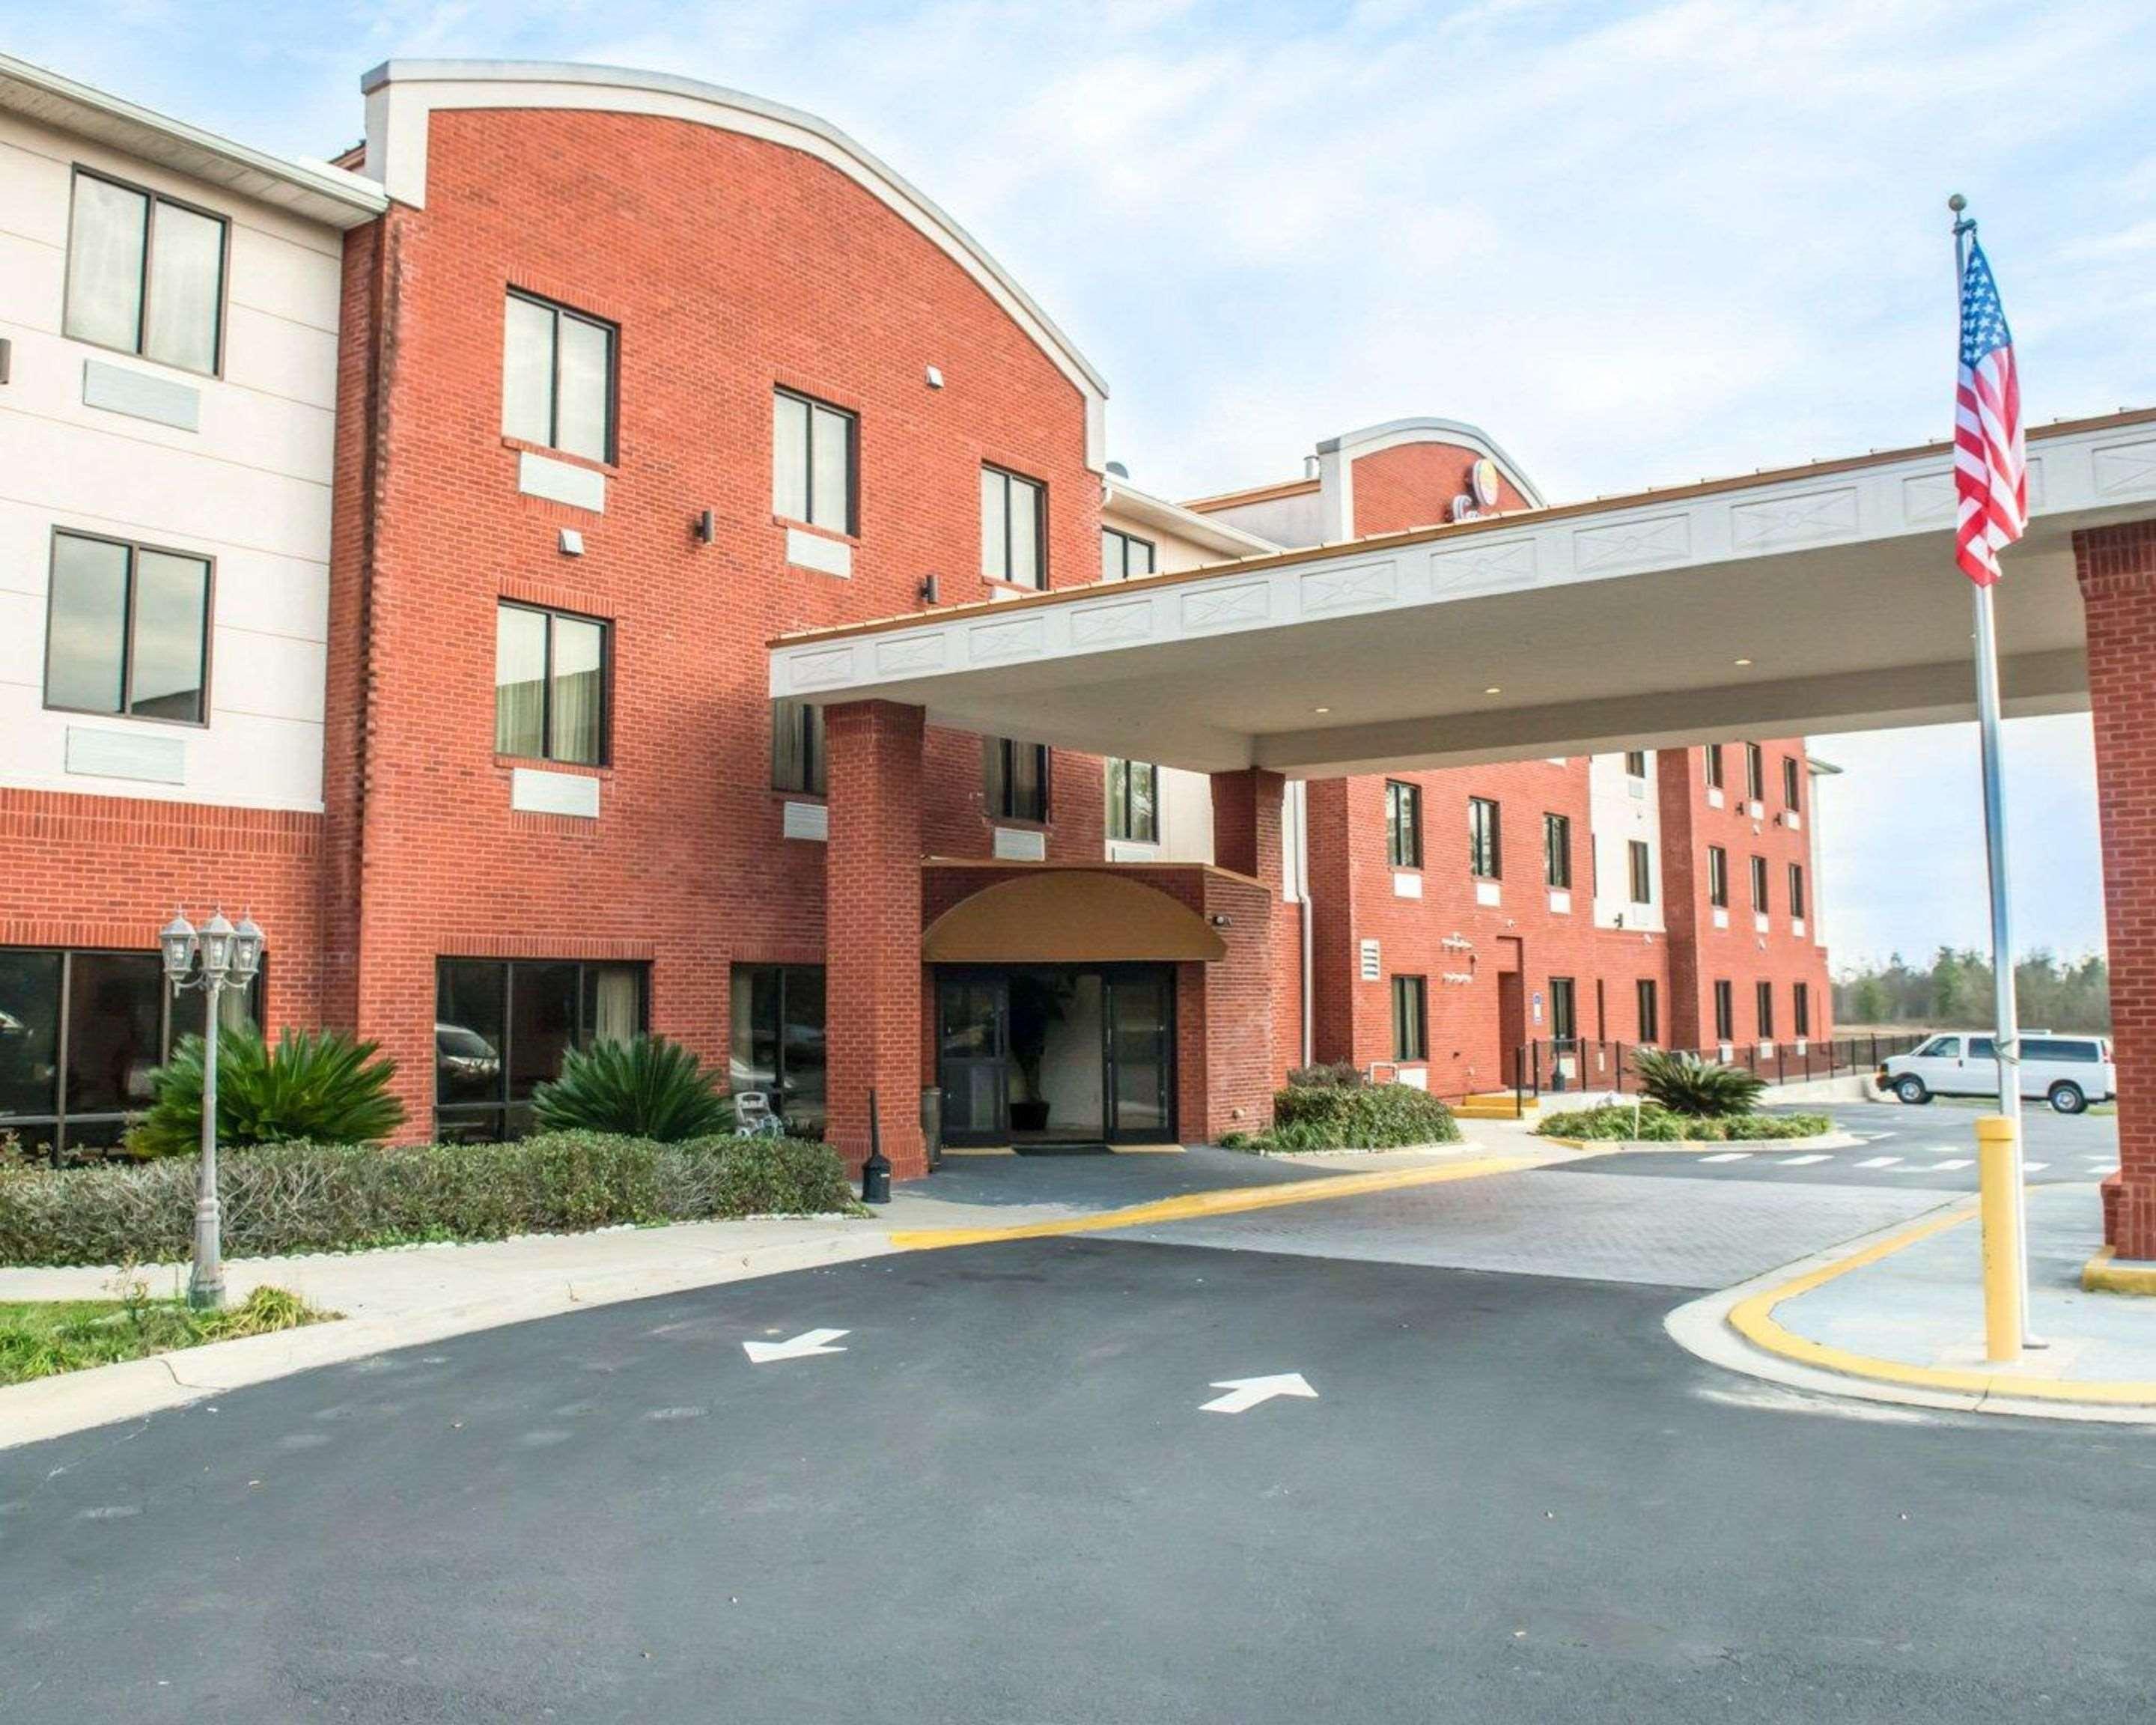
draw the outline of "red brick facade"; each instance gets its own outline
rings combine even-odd
[[[2113,1041],[2119,1092],[2120,1168],[2103,1186],[2105,1239],[2124,1257],[2156,1260],[2156,520],[2076,532],[2073,543],[2086,620],[2104,872]]]

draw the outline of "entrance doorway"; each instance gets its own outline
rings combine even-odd
[[[1173,972],[1168,965],[1004,966],[937,970],[938,1081],[944,1093],[944,1140],[953,1146],[1055,1146],[1167,1142],[1174,1137]]]

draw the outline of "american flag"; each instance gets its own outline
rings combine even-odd
[[[2027,517],[2025,458],[2020,395],[2012,341],[1994,279],[1981,247],[1972,239],[1962,282],[1960,338],[1954,434],[1956,491],[1959,503],[1955,551],[1958,565],[1974,583],[1988,588],[1999,578],[1999,549],[2022,536]]]

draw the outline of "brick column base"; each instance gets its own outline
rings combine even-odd
[[[919,1117],[922,1064],[922,764],[924,715],[920,708],[869,701],[833,706],[826,713],[829,817],[827,850],[827,1135],[850,1168],[857,1172],[870,1153],[869,1096],[875,1092],[881,1147],[896,1178],[916,1178],[927,1172]]]
[[[2105,1238],[2122,1258],[2156,1259],[2156,520],[2078,531],[2073,536],[2076,567],[2084,606],[2103,860],[2113,1038],[2117,1059],[2121,1168],[2103,1186]]]

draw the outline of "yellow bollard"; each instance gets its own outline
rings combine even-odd
[[[2016,1364],[2022,1355],[2022,1327],[2019,1194],[2016,1189],[2017,1163],[2014,1123],[2004,1116],[1984,1116],[1978,1120],[1982,1251],[1988,1360],[1992,1363]]]

